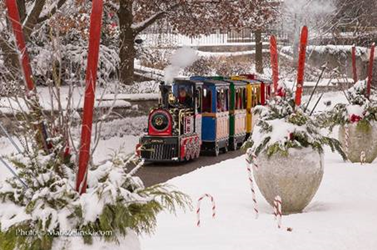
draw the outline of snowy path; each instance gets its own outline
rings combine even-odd
[[[257,190],[257,197],[259,204],[260,214],[259,219],[255,219],[245,165],[244,156],[222,162],[213,167],[199,169],[189,174],[168,181],[193,198],[195,206],[198,198],[204,193],[212,194],[215,198],[217,205],[217,218],[212,220],[209,201],[202,201],[202,228],[196,228],[196,216],[194,212],[187,212],[179,211],[177,215],[161,214],[158,218],[158,227],[155,235],[142,237],[141,241],[143,250],[241,250],[287,250],[302,249],[311,250],[344,250],[349,249],[368,250],[377,249],[377,197],[374,192],[377,188],[377,162],[366,165],[344,163],[339,156],[327,151],[325,158],[325,175],[319,190],[311,203],[302,214],[283,216],[283,226],[292,227],[294,232],[289,232],[277,229],[272,209]]]

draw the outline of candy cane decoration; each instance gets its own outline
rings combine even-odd
[[[349,155],[349,128],[347,124],[345,127],[345,150],[346,152],[345,151],[347,158]]]
[[[366,161],[366,155],[365,151],[362,151],[360,157],[360,161],[362,166]]]
[[[210,198],[212,205],[212,218],[215,218],[216,214],[216,207],[215,202],[213,196],[212,196],[208,194],[204,194],[198,199],[197,206],[197,211],[196,209],[197,217],[197,225],[199,228],[201,223],[200,216],[200,209],[201,201],[206,197]]]
[[[280,196],[276,196],[274,200],[274,216],[276,221],[277,219],[277,224],[279,229],[283,228],[282,227],[282,200]],[[286,230],[290,232],[294,230],[291,227],[287,227]]]
[[[254,181],[253,183],[252,173],[250,165],[250,163],[247,158],[247,167],[248,177],[250,185],[252,196],[253,204],[254,206],[255,216],[257,220],[259,214],[257,201],[256,199],[256,195],[254,187]]]
[[[280,196],[276,196],[274,200],[274,212],[275,220],[277,220],[277,224],[279,229],[281,228],[282,224],[282,201]]]
[[[257,156],[249,150],[248,149],[247,154],[246,160],[248,164],[253,164],[253,165],[257,171],[259,168],[259,166],[254,162],[256,162]],[[249,159],[251,158],[252,160],[250,161]]]

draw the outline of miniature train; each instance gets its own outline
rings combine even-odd
[[[216,156],[220,155],[220,151],[237,150],[249,136],[252,130],[253,124],[252,108],[258,105],[265,105],[271,94],[271,80],[257,79],[254,74],[229,77],[203,77],[197,76],[186,79],[175,79],[172,85],[160,84],[161,96],[158,107],[151,110],[149,115],[147,133],[141,137],[136,149],[141,158],[148,162],[181,161],[187,161],[197,158],[204,152],[208,152]]]

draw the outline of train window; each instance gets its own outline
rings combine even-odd
[[[252,95],[252,105],[254,108],[257,104],[258,105],[259,98],[258,95],[258,88],[257,86],[253,86]]]
[[[239,97],[239,90],[237,89],[235,90],[234,103],[234,108],[236,111],[239,107],[238,103]]]
[[[228,90],[220,89],[218,90],[217,91],[217,112],[223,112],[228,111],[229,98],[229,94]]]
[[[242,88],[238,88],[240,89],[237,89],[236,104],[237,104],[236,107],[237,110],[243,109],[242,104]]]
[[[223,112],[224,110],[224,91],[219,89],[218,91],[217,89],[217,112]]]
[[[193,97],[192,93],[191,86],[187,86],[183,85],[181,86],[179,86],[177,99],[179,103],[187,107],[192,107],[193,103]]]
[[[202,99],[202,95],[201,91],[202,92],[200,88],[197,88],[195,91],[195,101],[196,105],[197,113],[201,113],[202,106],[201,103],[202,105],[201,97]]]
[[[246,109],[247,107],[247,98],[248,98],[247,94],[247,90],[245,87],[243,90],[243,99],[242,97],[243,103],[243,109]]]
[[[228,89],[224,91],[225,93],[225,100],[226,98],[225,103],[225,110],[223,111],[229,111],[229,106],[230,100],[229,102],[230,98],[230,92]]]
[[[211,107],[212,103],[212,94],[210,90],[204,87],[203,89],[202,108],[203,113],[206,112],[210,112],[212,111]]]

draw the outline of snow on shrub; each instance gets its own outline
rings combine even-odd
[[[249,157],[254,154],[257,156],[261,153],[266,153],[268,157],[278,153],[284,156],[288,156],[288,150],[291,148],[301,149],[310,147],[322,154],[324,145],[330,146],[333,151],[338,151],[345,160],[346,157],[340,146],[340,143],[335,139],[323,136],[319,130],[318,125],[314,119],[302,111],[301,107],[295,107],[295,102],[292,94],[288,91],[285,98],[277,97],[270,101],[268,106],[257,106],[254,110],[254,115],[259,115],[259,118],[248,141],[242,147],[248,150]],[[251,156],[250,160],[253,160]]]
[[[8,179],[0,185],[0,249],[34,249],[43,250],[52,249],[54,240],[75,240],[71,237],[59,237],[59,234],[63,234],[75,232],[83,232],[82,236],[86,244],[92,244],[94,234],[101,232],[112,232],[100,236],[104,241],[118,242],[125,238],[130,229],[138,233],[144,232],[152,233],[156,225],[156,216],[161,210],[175,211],[176,206],[185,208],[190,202],[188,196],[165,185],[157,185],[146,189],[138,177],[133,176],[133,172],[127,172],[127,167],[132,163],[141,164],[135,156],[130,157],[121,153],[117,153],[112,160],[100,165],[92,167],[88,174],[88,188],[86,193],[80,196],[75,189],[76,168],[74,162],[64,159],[55,153],[46,154],[41,151],[37,151],[32,154],[14,155],[9,158],[28,187],[27,189],[14,177]],[[29,232],[27,237],[20,237],[18,232]]]
[[[353,87],[346,91],[346,95],[349,102],[348,104],[339,103],[335,105],[333,109],[329,111],[318,116],[318,119],[323,127],[328,127],[332,130],[334,126],[339,125],[344,125],[348,124],[357,123],[358,127],[363,128],[368,128],[371,122],[377,121],[377,101],[372,98],[376,97],[372,95],[369,100],[366,96],[366,88],[367,84],[366,79],[362,81],[358,81]]]

